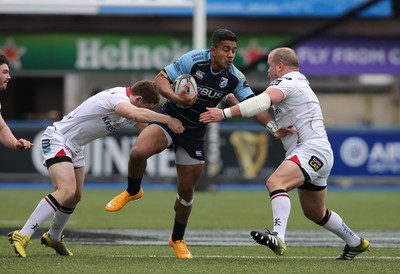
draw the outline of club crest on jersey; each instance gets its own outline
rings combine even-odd
[[[224,77],[221,77],[219,85],[220,88],[224,88],[226,87],[228,83],[228,79]]]
[[[51,150],[50,143],[50,139],[43,139],[42,142],[42,149],[44,154],[49,153]]]
[[[318,157],[314,156],[312,156],[309,161],[310,162],[308,162],[311,167],[316,171],[318,171],[321,167],[322,169],[323,163]]]

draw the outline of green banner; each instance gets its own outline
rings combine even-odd
[[[187,36],[165,35],[114,35],[85,33],[79,34],[0,34],[0,53],[5,54],[10,60],[12,69],[20,71],[94,71],[158,71],[184,53],[192,49],[192,37]],[[250,63],[268,50],[285,42],[287,38],[283,37],[252,37],[240,36],[235,64],[239,68]],[[260,70],[266,69],[261,65]]]

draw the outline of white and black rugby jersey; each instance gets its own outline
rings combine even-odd
[[[280,102],[272,106],[278,128],[282,128],[292,126],[298,131],[298,134],[289,134],[285,137],[281,139],[285,149],[288,154],[294,149],[296,145],[300,145],[310,141],[314,144],[320,142],[329,146],[327,135],[323,121],[323,117],[318,98],[311,88],[307,79],[301,72],[291,72],[271,82],[268,88],[276,88],[282,91],[284,95],[284,99]]]
[[[130,121],[116,113],[114,109],[117,105],[123,102],[127,102],[130,103],[129,98],[130,89],[125,87],[115,87],[100,92],[84,101],[70,113],[63,117],[63,119],[53,124],[56,130],[64,135],[68,139],[69,143],[75,146],[83,146],[98,138],[105,136],[113,132]]]

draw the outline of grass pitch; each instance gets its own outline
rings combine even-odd
[[[4,232],[0,237],[0,273],[269,273],[395,273],[400,265],[400,248],[375,248],[372,242],[371,252],[366,252],[352,261],[335,261],[334,257],[341,252],[341,248],[331,247],[296,247],[288,245],[288,253],[282,257],[276,257],[268,248],[257,246],[190,246],[190,239],[187,239],[190,250],[194,256],[194,260],[180,260],[175,258],[172,248],[166,245],[156,246],[86,245],[71,243],[67,246],[74,252],[74,257],[62,257],[55,254],[53,250],[42,247],[36,237],[28,247],[26,259],[16,257]],[[66,229],[97,228],[168,229],[173,228],[173,205],[176,193],[172,191],[145,191],[144,197],[138,202],[128,204],[126,208],[116,213],[105,212],[104,205],[120,191],[113,189],[108,190],[85,190],[83,198]],[[187,230],[192,231],[203,229],[242,229],[246,230],[271,228],[272,217],[268,194],[264,191],[219,191],[214,192],[197,192],[191,218]],[[329,192],[327,206],[340,214],[351,228],[362,235],[363,230],[375,231],[383,235],[387,231],[400,231],[398,213],[400,209],[399,192]],[[1,189],[0,194],[0,204],[1,208],[0,229],[19,229],[42,198],[52,190],[34,189],[15,190]],[[322,229],[303,217],[295,191],[291,192],[292,210],[288,230],[298,229],[315,230]],[[46,222],[42,228],[48,227],[50,222]]]

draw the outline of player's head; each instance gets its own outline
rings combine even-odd
[[[218,29],[214,31],[212,36],[211,59],[211,64],[213,69],[218,71],[224,69],[228,69],[232,66],[234,58],[236,53],[237,47],[237,38],[236,34],[229,30],[225,29]]]
[[[134,97],[134,101],[132,102],[135,106],[144,108],[153,109],[159,104],[160,100],[160,96],[156,88],[153,83],[153,81],[147,80],[142,80],[135,83],[135,84],[131,86],[130,91],[131,95]]]
[[[9,61],[5,55],[0,54],[0,90],[6,90],[7,88],[8,81],[12,78],[11,77],[9,73]]]
[[[272,81],[278,78],[291,71],[299,71],[299,62],[296,54],[294,50],[286,47],[281,48],[277,48],[271,51],[268,56],[268,75],[270,80]]]
[[[231,31],[227,29],[219,29],[215,30],[212,36],[212,46],[216,47],[217,45],[223,41],[230,41],[238,43],[237,42],[237,38],[236,34]]]

